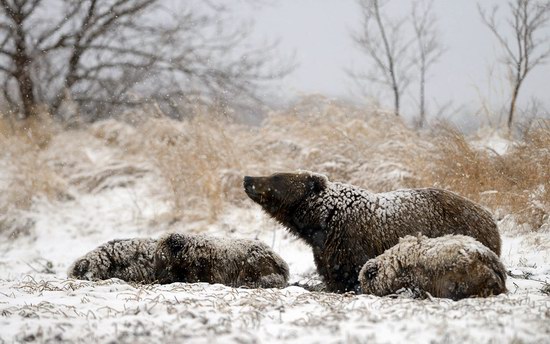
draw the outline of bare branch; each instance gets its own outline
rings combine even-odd
[[[429,70],[439,59],[445,50],[439,42],[438,33],[436,27],[436,19],[432,12],[433,6],[433,0],[429,1],[417,2],[413,3],[411,16],[417,45],[416,56],[413,62],[418,69],[419,79],[419,117],[418,126],[422,127],[426,120],[425,89]]]
[[[533,0],[513,0],[508,3],[508,6],[511,16],[507,21],[508,25],[514,34],[516,49],[512,49],[510,45],[498,27],[496,19],[496,15],[499,8],[495,6],[491,16],[487,16],[485,12],[478,3],[478,7],[483,23],[488,27],[504,50],[504,64],[508,67],[512,89],[512,94],[510,102],[507,125],[509,130],[511,130],[513,119],[516,109],[516,104],[520,89],[529,72],[538,65],[545,63],[550,56],[550,45],[549,41],[550,37],[545,37],[541,40],[537,39],[536,35],[540,33],[550,20],[550,3],[546,1],[543,3]]]
[[[276,44],[253,48],[248,47],[251,34],[248,26],[236,25],[228,20],[230,7],[187,7],[181,11],[163,8],[157,0],[0,0],[0,74],[10,76],[19,87],[19,93],[11,95],[17,106],[26,115],[32,115],[31,108],[39,101],[46,103],[54,113],[65,100],[71,99],[93,112],[105,111],[112,113],[115,107],[131,106],[153,99],[164,99],[170,107],[179,101],[164,98],[168,94],[183,100],[199,93],[213,101],[258,102],[258,87],[263,83],[283,76],[293,69],[292,64],[272,64]],[[44,14],[54,1],[58,4],[58,11],[49,18],[44,18]],[[131,100],[129,94],[143,96],[139,101]],[[93,103],[98,107],[87,107]]]
[[[357,83],[362,79],[383,83],[389,87],[393,95],[394,101],[394,114],[399,117],[400,111],[400,99],[401,95],[408,85],[410,81],[408,73],[410,66],[406,62],[406,58],[411,42],[403,39],[403,31],[402,26],[406,23],[406,19],[397,20],[392,22],[383,18],[381,11],[382,4],[377,0],[359,0],[358,3],[361,8],[363,16],[363,21],[362,30],[354,35],[353,38],[356,44],[374,63],[374,70],[370,73],[366,73],[347,72]]]
[[[498,6],[493,7],[491,14],[487,15],[486,11],[481,7],[478,2],[478,11],[483,22],[491,31],[497,39],[500,44],[505,50],[507,54],[507,58],[512,59],[513,63],[518,63],[514,53],[513,54],[512,49],[506,39],[501,35],[497,29],[498,25],[496,21],[496,15],[498,10]]]

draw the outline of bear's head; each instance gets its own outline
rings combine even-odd
[[[299,204],[312,195],[318,194],[326,188],[328,183],[327,177],[323,175],[310,172],[298,172],[294,173],[276,173],[269,176],[262,176],[256,177],[244,176],[244,188],[247,195],[254,201],[263,207],[270,215],[275,216],[282,211],[294,208]]]
[[[365,263],[360,273],[365,280],[372,280],[377,277],[379,269],[378,263],[374,260],[370,260]]]
[[[156,249],[154,259],[154,264],[155,278],[157,282],[162,284],[176,282],[185,282],[185,270],[181,263],[179,265],[179,259],[183,258],[183,251],[188,241],[187,237],[185,235],[177,233],[170,233],[159,239]]]
[[[360,292],[367,294],[376,294],[377,289],[380,283],[378,277],[380,268],[379,264],[375,259],[371,259],[366,262],[363,266],[359,273],[358,279],[360,283]]]
[[[69,269],[68,275],[73,278],[82,279],[89,279],[91,278],[91,274],[89,272],[90,264],[89,260],[85,258],[81,258],[76,261]]]
[[[171,256],[175,256],[182,251],[187,241],[185,236],[181,234],[176,233],[172,233],[168,235],[162,240],[162,245],[166,250],[166,254],[170,254]]]

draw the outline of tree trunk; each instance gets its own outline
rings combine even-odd
[[[35,114],[36,104],[33,81],[30,72],[31,58],[28,54],[26,43],[26,37],[25,30],[23,26],[23,18],[20,14],[14,17],[16,26],[16,34],[14,38],[15,48],[15,54],[13,57],[15,67],[14,76],[18,85],[22,106],[22,110],[23,118],[29,118]]]
[[[399,117],[400,103],[400,97],[398,85],[396,78],[395,71],[395,67],[394,60],[395,58],[392,54],[392,50],[390,46],[380,14],[379,9],[379,4],[377,0],[374,0],[374,11],[375,17],[382,39],[384,45],[385,53],[388,64],[388,71],[391,81],[391,85],[394,95],[394,114]]]
[[[35,113],[36,105],[36,101],[34,93],[34,88],[33,84],[28,68],[28,62],[22,62],[20,67],[19,62],[16,66],[16,78],[18,85],[20,95],[22,104],[22,110],[23,118],[27,118],[32,117]]]
[[[510,105],[509,111],[507,124],[508,130],[511,134],[511,130],[516,107],[516,103],[521,83],[517,82],[514,88]]]
[[[424,66],[423,66],[421,70],[420,77],[420,111],[419,128],[423,128],[425,121],[425,76],[426,72]]]
[[[76,82],[78,81],[77,72],[78,65],[83,52],[83,50],[79,45],[75,45],[73,52],[69,60],[68,64],[68,68],[67,75],[65,78],[63,87],[57,96],[50,107],[50,109],[53,115],[57,115],[57,113],[62,104],[69,99],[69,95],[71,94],[71,89]]]
[[[399,91],[396,85],[393,86],[394,98],[394,112],[395,116],[399,116],[400,106],[400,98]]]

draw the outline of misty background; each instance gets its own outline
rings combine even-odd
[[[395,99],[384,71],[390,67],[375,64],[364,50],[375,49],[385,62],[383,45],[372,16],[361,51],[357,40],[363,33],[368,2],[325,0],[201,1],[191,0],[183,2],[171,0],[107,1],[26,0],[1,2],[0,11],[0,71],[2,90],[0,94],[1,112],[13,118],[26,118],[43,110],[64,121],[78,117],[93,121],[118,115],[129,109],[140,108],[149,113],[151,105],[170,117],[182,119],[204,111],[217,113],[251,123],[259,123],[270,110],[284,108],[301,98],[316,95],[347,101],[361,107],[397,113],[415,126],[420,114],[420,79],[418,49],[413,23],[412,9],[429,8],[425,15],[437,47],[437,57],[427,68],[425,86],[425,115],[428,122],[441,119],[453,122],[468,131],[487,125],[494,128],[501,127],[506,120],[508,110],[512,109],[508,124],[525,122],[537,117],[547,117],[550,106],[545,85],[550,75],[550,67],[546,62],[550,52],[550,29],[547,18],[535,30],[535,50],[544,52],[544,58],[532,68],[520,83],[517,106],[510,106],[513,90],[504,49],[483,20],[480,11],[490,14],[497,5],[495,30],[516,50],[509,3],[495,0],[374,1],[379,7],[383,24],[391,38],[393,25],[400,23],[399,33],[390,42],[409,47],[394,55],[397,77],[403,82]],[[544,18],[548,16],[548,1],[526,1],[534,14],[541,7]],[[536,60],[537,53],[532,53],[531,61]]]
[[[289,97],[315,93],[359,101],[369,101],[357,89],[343,68],[352,66],[357,69],[370,69],[369,60],[357,48],[350,35],[361,27],[361,13],[357,2],[352,0],[302,0],[298,1],[271,1],[266,6],[247,12],[255,18],[258,36],[280,37],[279,51],[284,54],[295,52],[297,67],[294,72],[282,80],[278,94]],[[495,4],[501,7],[499,16],[503,29],[508,12],[507,2],[496,0],[464,0],[460,1],[436,0],[433,8],[437,21],[436,25],[445,51],[430,73],[426,88],[428,119],[444,105],[443,117],[471,127],[488,121],[487,114],[480,109],[487,103],[495,116],[503,116],[510,97],[511,91],[505,68],[499,61],[503,53],[501,48],[487,27],[483,25],[477,7],[478,2],[483,8],[491,9]],[[539,106],[538,115],[547,115],[550,102],[548,98],[548,81],[550,77],[550,65],[544,64],[536,68],[526,79],[519,97],[518,120],[537,114],[527,113],[535,101],[540,103],[546,111]],[[409,16],[413,1],[391,1],[382,9],[391,19]],[[406,92],[404,98],[403,115],[409,117],[417,115],[417,106],[413,98],[417,94],[413,83]],[[373,86],[370,90],[373,96],[379,98],[381,104],[389,107],[391,103],[390,96],[384,88]],[[550,27],[545,27],[543,35],[550,38]],[[405,25],[407,35],[412,35],[412,28]]]

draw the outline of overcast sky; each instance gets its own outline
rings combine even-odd
[[[257,9],[254,14],[258,34],[267,37],[277,37],[281,39],[280,49],[283,54],[295,52],[299,66],[294,73],[284,80],[282,89],[289,94],[321,93],[333,96],[350,97],[358,95],[345,71],[345,67],[368,68],[367,60],[356,48],[350,34],[360,27],[361,17],[358,5],[354,0],[271,0],[270,5]],[[435,0],[434,9],[442,42],[446,48],[446,52],[432,71],[427,87],[427,97],[433,112],[436,103],[441,105],[450,101],[457,107],[463,105],[462,112],[474,112],[483,102],[494,107],[504,103],[509,96],[509,91],[504,74],[498,62],[501,51],[493,36],[481,22],[476,0]],[[536,98],[550,108],[549,94],[550,66],[546,65],[535,68],[525,81],[520,97],[520,103],[524,106],[531,98]],[[384,9],[389,16],[398,17],[409,14],[411,0],[394,0]],[[505,1],[493,0],[480,0],[481,6],[489,8],[496,4],[501,4],[502,25],[507,10]],[[406,99],[405,112],[411,113],[413,106],[411,100],[415,90],[411,89]],[[388,94],[382,94],[382,101],[389,105],[392,101]],[[544,34],[550,38],[550,29],[546,27]]]

